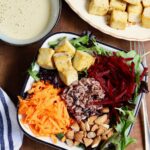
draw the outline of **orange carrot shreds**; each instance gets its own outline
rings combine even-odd
[[[57,89],[53,87],[54,86],[48,83],[44,83],[43,81],[39,81],[34,83],[33,82],[32,88],[28,91],[28,95],[26,99],[24,99],[19,96],[18,97],[20,103],[19,106],[19,112],[22,116],[22,123],[30,125],[29,126],[29,127],[33,133],[37,136],[46,136],[51,137],[53,142],[57,142],[57,139],[55,135],[59,133],[66,133],[71,122],[71,118],[69,116],[65,103],[61,98],[59,95],[61,89]]]

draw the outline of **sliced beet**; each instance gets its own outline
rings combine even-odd
[[[114,56],[98,56],[97,55],[95,64],[89,68],[88,72],[88,76],[91,77],[95,78],[98,82],[99,81],[102,87],[105,91],[105,96],[104,100],[100,101],[98,101],[94,100],[92,104],[95,105],[114,105],[119,103],[123,103],[130,100],[132,98],[136,85],[135,80],[135,76],[134,63],[131,63],[131,65],[128,65],[127,62],[132,60],[132,58],[127,59],[125,58],[119,57],[114,54]]]

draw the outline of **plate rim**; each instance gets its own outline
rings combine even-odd
[[[100,31],[101,32],[116,38],[121,39],[128,41],[144,41],[142,42],[150,41],[150,37],[141,39],[133,38],[128,38],[124,36],[114,34],[108,31],[102,29],[101,27],[94,24],[83,16],[76,8],[71,5],[71,1],[69,0],[65,0],[65,1],[74,12],[82,19],[91,26]]]
[[[54,143],[48,143],[50,142],[43,141],[39,139],[34,136],[31,135],[25,131],[20,123],[19,118],[19,108],[18,106],[20,105],[17,105],[17,121],[19,125],[19,126],[24,133],[26,135],[31,139],[35,141],[40,142],[40,143],[48,145],[57,149],[64,150],[68,150],[66,149],[61,147],[53,144]],[[139,97],[138,104],[136,104],[136,106],[134,110],[134,113],[135,117],[136,117],[139,111],[141,105],[142,99],[144,95],[144,93],[142,93],[137,97]],[[68,34],[77,36],[81,36],[81,34],[79,34],[71,32],[54,32],[56,33],[52,33],[41,45],[42,48],[42,46],[48,39],[49,38],[55,35],[60,34]],[[26,78],[20,93],[21,96],[24,96],[25,89],[28,81],[30,77],[29,73],[26,77]],[[117,50],[118,51],[122,51],[124,50],[110,45],[108,44],[106,44],[98,40],[95,41],[97,42],[104,45],[105,46],[109,46],[109,47]],[[128,131],[128,135],[129,135],[134,125],[134,123],[132,123],[132,125],[130,127]],[[37,50],[37,54],[36,52],[34,59],[33,60],[34,62],[37,56],[38,52],[38,51]],[[144,79],[144,81],[147,81],[147,78],[149,77],[145,76]],[[142,68],[144,68],[144,66],[141,62]]]

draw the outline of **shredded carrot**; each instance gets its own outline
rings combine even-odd
[[[69,116],[66,106],[64,102],[59,95],[59,94],[61,90],[59,89],[54,88],[52,84],[47,83],[42,82],[44,81],[39,81],[34,83],[33,82],[32,88],[28,91],[28,95],[26,99],[24,99],[19,96],[18,97],[20,103],[19,108],[19,112],[22,116],[22,121],[24,124],[28,124],[32,132],[37,136],[47,136],[51,137],[52,140],[55,144],[57,141],[57,139],[55,135],[59,133],[63,133],[65,134],[71,122],[71,118]]]

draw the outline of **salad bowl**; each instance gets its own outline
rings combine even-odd
[[[17,117],[20,127],[25,134],[30,138],[34,140],[51,146],[60,149],[64,149],[79,150],[83,148],[79,147],[74,147],[76,146],[71,147],[71,148],[64,143],[60,141],[54,144],[51,139],[52,138],[46,137],[39,137],[34,135],[27,124],[22,123],[21,118],[22,120],[22,115],[19,114],[19,107],[18,109],[18,113]],[[49,48],[49,43],[50,43],[64,37],[67,37],[69,40],[78,38],[81,36],[74,33],[64,32],[60,33],[62,32],[58,33],[56,33],[51,35],[42,45],[41,48]],[[21,93],[21,97],[25,97],[26,94],[29,89],[31,89],[33,82],[35,82],[35,79],[30,75],[29,74],[26,80]],[[106,44],[99,41],[96,41],[97,44],[103,49],[108,52],[120,52],[120,54],[123,50],[116,48]],[[140,93],[136,98],[136,101],[135,106],[133,110],[133,116],[136,117],[138,113],[143,96],[144,93]],[[131,131],[133,125],[133,121],[128,128],[126,132],[126,135],[129,135]],[[34,70],[38,72],[39,72],[40,68],[40,67],[36,62],[33,67]],[[143,64],[141,62],[138,69],[141,71],[139,72],[143,72],[144,68]],[[143,81],[147,82],[147,78],[145,75],[143,78]]]

